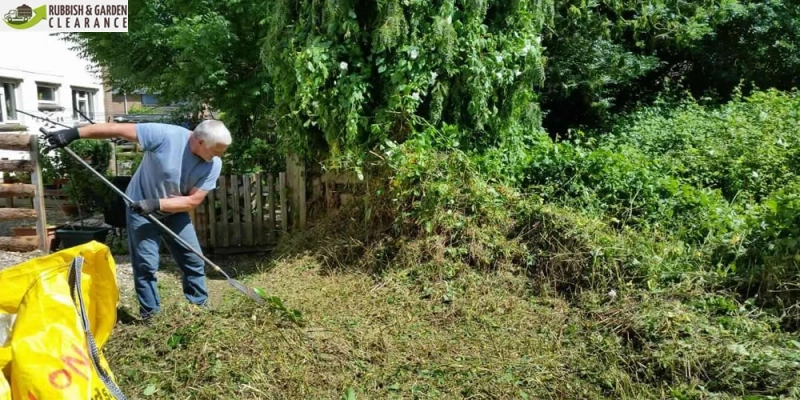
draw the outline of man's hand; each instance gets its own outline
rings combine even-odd
[[[160,203],[159,199],[147,199],[134,202],[130,206],[133,211],[142,216],[148,215],[156,211],[160,210]]]
[[[48,144],[44,150],[48,152],[56,148],[61,148],[65,147],[75,140],[80,139],[78,128],[72,128],[49,132],[43,135]]]

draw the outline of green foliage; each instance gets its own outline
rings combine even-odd
[[[612,136],[605,135],[602,140],[611,144],[625,143],[641,151],[649,158],[654,160],[654,168],[661,173],[679,177],[685,182],[698,187],[706,187],[720,190],[727,200],[760,201],[771,192],[790,183],[800,167],[800,141],[794,133],[800,121],[800,93],[771,90],[756,93],[745,99],[738,98],[718,108],[705,107],[689,100],[677,107],[654,107],[638,111],[616,127]]]
[[[677,237],[692,243],[700,243],[710,235],[724,234],[730,230],[734,222],[731,208],[718,191],[697,187],[661,172],[653,160],[631,145],[598,146],[591,140],[584,145],[579,143],[574,145],[564,143],[541,146],[531,155],[531,162],[526,174],[526,185],[529,191],[535,192],[546,200],[578,209],[595,216],[607,218],[615,226],[665,229],[674,233]]]
[[[747,224],[740,235],[719,248],[721,262],[730,266],[733,285],[746,296],[760,298],[762,304],[770,307],[783,318],[783,323],[789,327],[800,328],[800,298],[797,287],[800,277],[800,177],[795,177],[790,183],[770,194],[763,202],[747,207]]]
[[[797,72],[800,67],[800,3],[786,0],[740,0],[741,6],[736,8],[732,16],[719,25],[714,34],[704,37],[701,43],[687,50],[685,57],[691,59],[695,64],[687,78],[696,90],[716,91],[722,94],[731,92],[742,82],[753,84],[756,88],[790,90],[800,85]]]
[[[699,257],[684,259],[686,266],[668,272],[663,264],[656,267],[662,272],[656,282],[681,271],[706,270],[719,272],[718,283],[737,290],[740,296],[757,299],[759,305],[769,307],[788,328],[800,324],[796,286],[800,278],[797,216],[799,211],[800,179],[797,173],[800,144],[792,133],[798,125],[798,93],[769,90],[738,99],[717,107],[702,106],[689,98],[674,107],[667,103],[638,111],[617,125],[613,132],[596,138],[577,138],[568,143],[544,143],[532,149],[526,176],[527,189],[546,200],[600,218],[623,233],[630,228],[643,232],[660,232],[687,245]]]
[[[148,107],[132,105],[128,111],[128,114],[135,115],[144,115],[155,114],[157,110],[153,107]]]
[[[560,373],[573,378],[576,385],[590,385],[606,397],[658,397],[668,393],[675,398],[735,397],[753,395],[790,397],[799,394],[800,346],[779,310],[762,309],[762,298],[733,291],[756,270],[737,272],[725,266],[714,251],[744,234],[758,212],[743,215],[716,190],[692,186],[678,177],[662,176],[659,164],[631,145],[601,146],[594,140],[578,145],[540,141],[527,157],[537,164],[528,171],[539,180],[538,193],[524,194],[495,178],[495,172],[483,172],[466,152],[442,145],[459,136],[450,128],[441,131],[429,129],[400,144],[388,143],[382,150],[388,179],[376,174],[369,182],[370,193],[285,243],[280,253],[310,255],[329,269],[367,269],[375,279],[396,282],[398,275],[407,288],[446,310],[447,318],[460,314],[449,309],[461,293],[455,284],[470,275],[470,269],[497,272],[480,276],[501,276],[516,271],[529,278],[519,299],[541,303],[567,317],[554,327],[540,328],[558,339]],[[797,195],[776,196],[787,212],[769,221],[796,216]],[[632,208],[639,217],[614,222],[608,215]],[[760,295],[790,301],[789,295],[778,295],[765,286]],[[555,305],[554,295],[569,301],[569,311]],[[502,285],[482,285],[479,293],[502,290]],[[795,283],[798,279],[785,273],[774,280]],[[787,230],[782,233],[788,247],[794,234]],[[794,219],[785,221],[785,226],[796,226]]]
[[[674,52],[696,47],[703,38],[714,36],[716,27],[741,11],[741,6],[737,1],[709,0],[690,2],[675,0],[658,0],[645,3],[631,0],[595,0],[591,1],[559,0],[556,4],[555,20],[544,41],[549,62],[546,71],[548,82],[545,92],[545,101],[554,114],[549,124],[559,130],[580,123],[591,123],[608,116],[615,106],[631,101],[635,104],[639,97],[653,91],[643,79],[653,74],[675,74],[671,69],[688,58],[684,56],[674,60],[669,56]],[[559,122],[557,118],[570,118]],[[622,98],[628,92],[633,92]]]
[[[129,91],[145,89],[158,93],[162,100],[168,102],[188,101],[193,102],[207,101],[212,108],[234,113],[250,114],[252,109],[268,98],[264,73],[256,66],[258,53],[250,50],[258,46],[265,30],[263,18],[265,8],[259,8],[257,3],[244,3],[235,0],[225,1],[181,0],[161,1],[137,0],[129,3],[130,19],[129,32],[121,34],[75,33],[63,35],[64,39],[75,46],[83,56],[106,68],[111,83],[118,89]]]
[[[603,360],[609,365],[621,368],[636,381],[656,385],[664,385],[673,398],[706,398],[711,397],[732,398],[751,395],[793,397],[800,393],[799,369],[800,349],[790,335],[781,333],[775,318],[761,312],[752,302],[740,303],[727,297],[694,289],[682,290],[674,288],[666,292],[656,293],[641,293],[616,299],[592,293],[584,295],[582,305],[590,322],[584,328],[589,339],[581,336],[582,342],[570,340],[570,344],[580,348],[586,347],[586,353]],[[599,376],[607,375],[605,371],[590,371]],[[579,361],[577,368],[583,367],[584,362]],[[587,372],[588,380],[594,375]]]
[[[63,189],[72,204],[78,205],[84,216],[103,205],[103,200],[109,195],[109,191],[94,173],[90,171],[82,164],[61,149],[57,149],[49,162],[54,169],[53,174],[69,179]],[[92,140],[86,139],[73,142],[68,146],[72,151],[87,162],[93,168],[102,174],[107,174],[109,166],[111,153],[111,144],[105,140]]]
[[[534,88],[542,84],[544,77],[540,30],[553,11],[548,1],[485,1],[457,2],[450,0],[381,1],[376,4],[361,1],[297,2],[281,0],[269,3],[269,33],[262,49],[264,63],[271,77],[275,95],[275,112],[280,132],[295,151],[311,154],[330,154],[340,164],[359,168],[368,151],[388,140],[400,143],[429,126],[457,125],[461,136],[455,145],[465,150],[492,148],[539,129],[539,114]]]
[[[709,0],[689,2],[674,0],[639,1],[595,0],[591,1],[561,0],[556,2],[555,19],[543,41],[549,62],[546,71],[547,80],[543,106],[549,113],[546,123],[547,128],[563,134],[568,128],[596,126],[614,119],[617,112],[649,103],[663,91],[685,87],[698,96],[712,96],[724,101],[740,82],[755,83],[756,87],[789,90],[799,84],[797,71],[800,66],[797,49],[800,32],[800,4],[780,0],[761,1],[745,0]]]

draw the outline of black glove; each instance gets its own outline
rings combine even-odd
[[[48,152],[53,149],[65,147],[74,141],[80,139],[78,128],[72,128],[66,129],[50,132],[44,133],[44,138],[48,144],[44,150]]]
[[[160,210],[160,201],[157,199],[147,199],[138,201],[132,203],[130,207],[133,211],[140,215],[145,216],[150,214],[156,211]]]

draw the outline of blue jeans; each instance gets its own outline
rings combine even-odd
[[[208,297],[205,276],[205,263],[202,258],[185,248],[161,228],[126,207],[128,241],[131,257],[131,261],[134,279],[134,285],[140,306],[140,314],[143,318],[157,314],[160,310],[160,299],[157,286],[156,274],[159,264],[159,240],[163,238],[171,255],[183,273],[182,284],[184,296],[190,303],[198,305],[205,305]],[[170,215],[160,221],[194,248],[200,251],[199,243],[188,213],[184,212]]]

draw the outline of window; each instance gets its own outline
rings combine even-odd
[[[56,88],[51,86],[37,85],[38,98],[39,102],[47,102],[52,103],[56,102]]]
[[[12,82],[0,81],[0,85],[2,85],[0,92],[0,123],[17,122],[17,115],[16,111],[17,105],[17,84]]]
[[[94,96],[95,92],[84,89],[73,89],[72,92],[73,118],[80,121],[85,119],[80,113],[93,120],[94,118]],[[79,110],[80,112],[75,111],[75,109]]]
[[[148,94],[143,94],[141,95],[142,101],[142,105],[153,106],[158,105],[158,97],[154,95]]]
[[[60,111],[65,108],[59,105],[59,90],[60,84],[37,82],[38,111]]]

